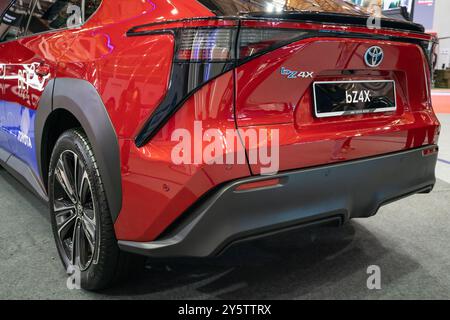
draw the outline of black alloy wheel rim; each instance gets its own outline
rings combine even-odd
[[[57,241],[66,264],[77,267],[82,271],[87,270],[93,262],[96,253],[97,233],[97,216],[94,203],[94,198],[91,184],[89,180],[88,174],[83,163],[79,158],[77,154],[71,151],[65,151],[60,155],[55,169],[53,185],[53,211],[55,216],[56,226]]]

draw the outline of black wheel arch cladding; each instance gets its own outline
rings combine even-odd
[[[49,82],[41,97],[37,111],[35,123],[36,155],[42,181],[45,181],[44,177],[46,170],[43,170],[46,162],[44,157],[46,150],[45,146],[46,140],[46,134],[45,129],[48,120],[54,112],[65,110],[75,117],[86,134],[92,146],[98,165],[100,174],[104,184],[107,199],[113,222],[116,221],[122,207],[122,186],[120,156],[120,151],[118,137],[110,119],[109,115],[101,98],[94,86],[87,81],[78,79],[66,78],[56,78]]]

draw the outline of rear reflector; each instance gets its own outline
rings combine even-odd
[[[440,153],[439,152],[439,148],[438,146],[434,146],[429,148],[428,148],[424,150],[423,149],[423,153],[422,151],[424,157],[429,156],[436,154]]]
[[[275,179],[266,180],[248,183],[243,184],[239,186],[234,190],[238,191],[247,191],[257,189],[273,187],[281,185],[281,182],[279,178],[275,178]]]

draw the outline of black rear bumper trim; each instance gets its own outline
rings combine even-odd
[[[431,147],[426,147],[377,157],[279,174],[270,178],[280,178],[281,184],[276,186],[245,191],[236,191],[237,187],[243,184],[264,180],[269,177],[252,177],[230,183],[215,191],[188,213],[188,217],[161,238],[147,243],[119,241],[120,248],[125,251],[155,257],[203,257],[216,255],[231,244],[246,239],[263,236],[309,225],[337,221],[343,223],[353,218],[363,218],[375,215],[381,206],[416,193],[430,192],[436,183],[435,170],[437,159],[437,154],[425,156],[423,151]]]

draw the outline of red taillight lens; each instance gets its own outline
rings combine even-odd
[[[240,33],[239,40],[239,59],[245,59],[261,53],[273,50],[302,38],[308,34],[308,32],[291,29],[265,29],[247,28],[243,28]]]
[[[281,186],[281,181],[278,177],[274,179],[266,180],[255,182],[246,183],[242,184],[237,187],[236,186],[236,191],[248,191],[256,189],[267,188],[279,186]]]
[[[233,45],[236,35],[237,30],[229,28],[215,28],[211,29],[192,29],[180,30],[178,36],[176,60],[180,62],[226,62],[233,59]]]
[[[241,28],[237,38],[237,28],[197,28],[195,29],[183,29],[178,31],[177,38],[176,62],[227,62],[238,59],[244,60],[259,54],[273,50],[307,36],[308,32],[291,29],[269,29]],[[236,42],[238,47],[237,58],[235,52],[235,46]]]

